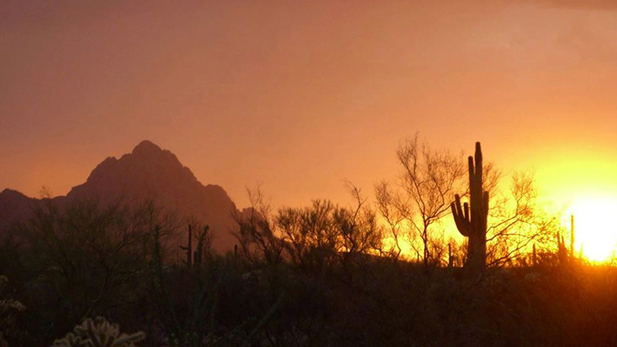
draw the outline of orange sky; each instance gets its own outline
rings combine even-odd
[[[582,194],[617,195],[617,2],[613,1],[221,1],[185,2],[125,1],[4,0],[0,7],[0,189],[10,187],[35,197],[44,184],[56,194],[66,194],[72,186],[83,183],[92,169],[107,156],[121,156],[146,138],[171,151],[203,182],[222,185],[241,207],[248,205],[244,189],[260,183],[275,205],[304,205],[316,197],[348,203],[342,179],[349,179],[371,195],[374,182],[396,176],[395,148],[400,140],[418,131],[433,146],[471,153],[475,141],[482,141],[485,157],[506,170],[536,168],[538,185],[548,200],[564,201]]]

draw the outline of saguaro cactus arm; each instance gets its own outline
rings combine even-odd
[[[469,213],[469,203],[464,203],[462,209],[460,197],[457,193],[455,196],[455,201],[451,203],[451,208],[455,223],[460,233],[465,237],[469,237],[471,227],[471,223]]]

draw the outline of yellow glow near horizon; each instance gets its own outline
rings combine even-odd
[[[575,249],[577,252],[582,248],[583,257],[593,262],[602,262],[610,260],[614,253],[617,245],[617,198],[601,197],[587,197],[574,200],[570,209],[570,214],[574,215],[575,239]],[[568,228],[570,222],[568,218]]]

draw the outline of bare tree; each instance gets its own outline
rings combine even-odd
[[[21,228],[27,242],[25,247],[29,262],[38,269],[45,269],[39,275],[41,281],[48,281],[56,286],[59,297],[58,302],[63,302],[68,309],[65,314],[70,320],[76,320],[115,306],[124,305],[135,299],[129,296],[132,291],[127,289],[140,286],[145,282],[142,277],[147,273],[147,265],[153,254],[152,242],[154,225],[160,225],[162,240],[168,240],[174,232],[173,218],[162,215],[159,209],[150,202],[138,206],[130,207],[120,202],[113,204],[102,206],[94,202],[76,202],[63,209],[57,207],[51,200],[46,200],[42,206],[37,207],[33,218]]]
[[[385,255],[398,259],[402,252],[401,242],[403,241],[405,231],[403,223],[406,217],[404,213],[405,207],[397,205],[402,202],[402,198],[390,188],[390,184],[384,180],[375,186],[375,192],[377,203],[377,208],[386,224],[388,231],[384,236],[388,235],[391,240],[384,240],[384,247],[381,252]],[[388,248],[384,248],[386,244]]]
[[[256,264],[276,264],[286,260],[306,271],[320,271],[339,263],[344,263],[362,254],[376,253],[381,247],[382,236],[381,230],[377,225],[375,212],[366,205],[367,198],[362,195],[360,189],[347,182],[347,187],[355,202],[348,208],[342,208],[328,200],[314,200],[310,206],[301,208],[284,207],[273,215],[260,190],[248,191],[252,207],[234,215],[240,229],[236,233],[243,257]]]
[[[554,236],[562,229],[558,215],[549,213],[537,205],[537,191],[534,185],[533,172],[516,172],[512,174],[509,190],[496,191],[493,198],[494,202],[489,210],[489,226],[487,232],[487,266],[503,266],[528,253],[533,243],[546,244],[554,240]]]
[[[431,262],[438,262],[433,251],[433,237],[432,232],[436,223],[450,212],[450,204],[453,199],[455,190],[460,189],[465,172],[462,164],[461,155],[455,155],[446,150],[433,150],[425,143],[419,143],[417,135],[399,145],[397,152],[397,158],[402,170],[400,178],[394,188],[389,182],[383,181],[375,187],[378,208],[386,222],[394,242],[392,253],[398,256],[401,251],[400,238],[406,236],[409,243],[426,266]]]
[[[368,254],[382,249],[383,235],[382,229],[378,227],[376,212],[366,205],[368,198],[362,195],[361,190],[350,182],[346,181],[346,185],[354,201],[354,202],[348,209],[338,208],[334,215],[335,224],[341,235],[342,254],[351,257],[361,254]]]
[[[320,272],[340,263],[347,264],[352,260],[356,260],[363,255],[374,253],[381,249],[382,234],[377,225],[375,212],[364,206],[366,200],[361,197],[359,190],[354,188],[352,192],[356,198],[357,205],[353,208],[342,208],[327,200],[314,200],[311,206],[302,208],[289,208],[281,209],[276,219],[276,224],[284,238],[287,252],[292,262],[303,270]]]
[[[238,225],[238,229],[235,234],[240,246],[240,251],[245,258],[255,264],[263,263],[274,265],[280,263],[283,259],[284,241],[280,236],[275,235],[276,231],[276,227],[272,218],[271,206],[264,196],[260,188],[253,190],[247,190],[251,207],[240,212],[235,212],[233,216]]]
[[[291,258],[292,262],[305,271],[321,271],[332,266],[336,260],[340,245],[339,240],[340,234],[333,219],[338,207],[328,200],[313,200],[311,207],[297,208],[285,208],[280,210],[275,222],[282,232],[287,247],[287,251]]]

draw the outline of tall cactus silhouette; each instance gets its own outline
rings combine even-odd
[[[203,233],[197,233],[197,249],[193,251],[193,246],[192,242],[193,236],[193,227],[189,223],[188,228],[188,237],[187,246],[180,246],[180,248],[186,251],[186,259],[183,263],[190,269],[197,268],[201,265],[203,258],[205,254],[204,253],[210,251],[211,241],[209,233],[209,227],[207,224],[203,229]]]
[[[468,156],[469,176],[469,183],[470,203],[465,202],[461,208],[461,202],[460,195],[455,194],[455,201],[451,203],[451,207],[454,220],[459,231],[463,236],[468,237],[468,253],[465,265],[472,272],[476,273],[481,271],[485,268],[486,262],[486,243],[487,223],[489,200],[489,193],[483,189],[483,174],[482,155],[480,142],[476,142],[475,153],[474,157]]]
[[[193,251],[192,242],[192,237],[193,239],[192,232],[192,225],[188,224],[188,237],[187,246],[180,246],[180,248],[186,251],[186,257],[185,264],[188,268],[192,268]]]

